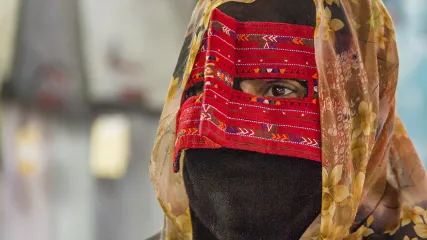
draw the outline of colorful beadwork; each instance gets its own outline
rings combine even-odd
[[[193,148],[233,148],[271,154],[291,156],[308,159],[315,161],[321,161],[321,150],[319,106],[317,102],[317,82],[318,78],[315,59],[313,41],[314,29],[310,27],[282,23],[238,22],[216,9],[212,14],[210,27],[205,34],[200,50],[196,57],[194,68],[187,85],[187,89],[197,82],[204,81],[204,93],[200,96],[194,96],[184,100],[177,118],[177,139],[175,147],[175,156],[174,171],[178,171],[180,154],[182,150]],[[306,81],[308,86],[308,97],[301,99],[295,99],[260,97],[255,96],[233,89],[233,82],[235,78],[257,79],[261,78],[296,79]]]

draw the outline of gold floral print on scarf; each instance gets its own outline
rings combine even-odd
[[[316,58],[319,75],[319,101],[321,109],[322,153],[323,175],[322,188],[322,211],[300,239],[368,239],[373,236],[377,239],[427,239],[427,177],[423,166],[400,120],[395,113],[395,93],[398,75],[398,56],[396,47],[394,26],[381,0],[314,0],[317,9],[315,38]],[[186,39],[169,91],[160,121],[158,134],[152,154],[150,173],[158,198],[166,215],[163,238],[174,240],[192,240],[192,233],[188,202],[181,174],[174,174],[172,168],[176,115],[180,105],[181,96],[204,33],[207,28],[212,10],[222,4],[231,0],[200,0],[193,13]],[[250,4],[253,0],[235,0],[233,1]],[[398,204],[389,209],[389,204]]]

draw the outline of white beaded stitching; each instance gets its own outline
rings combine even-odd
[[[212,35],[212,37],[214,37],[218,38],[223,41],[223,42],[227,44],[234,49],[235,49],[235,46],[231,44],[219,36],[217,35]],[[208,38],[203,38],[203,40],[206,40]]]
[[[294,52],[310,54],[314,55],[316,53],[312,52],[305,51],[299,50],[290,49],[278,48],[236,48],[236,50],[244,50],[242,51],[251,50],[272,50],[285,51]]]
[[[297,38],[307,40],[314,40],[310,38],[306,38],[295,36],[287,36],[279,35],[263,34],[237,34],[240,35],[257,36],[273,36],[283,38]]]
[[[284,140],[269,139],[256,136],[254,136],[238,133],[233,133],[227,132],[223,130],[218,126],[211,121],[207,120],[201,120],[204,121],[208,121],[212,123],[215,126],[226,134],[242,136],[246,137],[257,138],[257,139],[273,141],[278,142],[283,142],[296,144],[300,145],[307,146],[319,149],[321,148],[318,146],[310,145],[299,142],[289,141],[291,140],[282,141]]]
[[[305,67],[315,69],[317,68],[313,66],[309,66],[301,64],[296,64],[280,63],[246,63],[244,64],[235,64],[238,66],[248,66],[265,65],[277,65],[290,66],[294,66]]]
[[[260,124],[265,124],[267,123],[255,121],[253,120],[249,120],[245,119],[237,118],[230,117],[225,114],[213,106],[209,104],[205,104],[208,105],[214,109],[218,112],[220,113],[225,117],[230,120],[236,120],[248,122]],[[291,125],[283,124],[270,124],[274,126],[284,127],[288,127],[307,130],[313,131],[320,132],[320,130],[316,129],[301,127]]]
[[[277,109],[265,107],[252,105],[239,103],[230,101],[221,95],[210,88],[206,88],[207,91],[211,91],[222,98],[226,101],[232,104],[237,105],[249,107],[261,108],[262,109],[275,111],[279,111],[284,112],[282,111],[291,112],[295,112],[311,114],[315,115],[319,115],[319,113],[306,111],[297,110],[289,109]]]

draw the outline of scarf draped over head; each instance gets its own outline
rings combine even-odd
[[[314,0],[317,11],[317,25],[314,33],[319,86],[318,86],[320,110],[322,151],[322,212],[300,239],[422,239],[427,238],[427,179],[426,172],[401,122],[395,112],[395,94],[397,83],[399,62],[396,47],[394,26],[381,0]],[[174,173],[173,168],[176,133],[176,118],[180,107],[184,89],[189,78],[213,10],[225,2],[251,3],[255,0],[200,0],[195,8],[178,62],[173,76],[160,122],[157,139],[152,154],[150,174],[160,203],[165,213],[165,222],[161,239],[192,239],[192,229],[189,211],[189,205],[181,173]]]

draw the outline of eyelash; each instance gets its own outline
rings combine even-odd
[[[270,85],[263,91],[263,95],[266,95],[276,87],[280,88],[284,88],[288,90],[292,91],[292,93],[294,93],[298,91],[287,86],[285,85],[287,84],[273,83],[272,84],[268,84]]]

